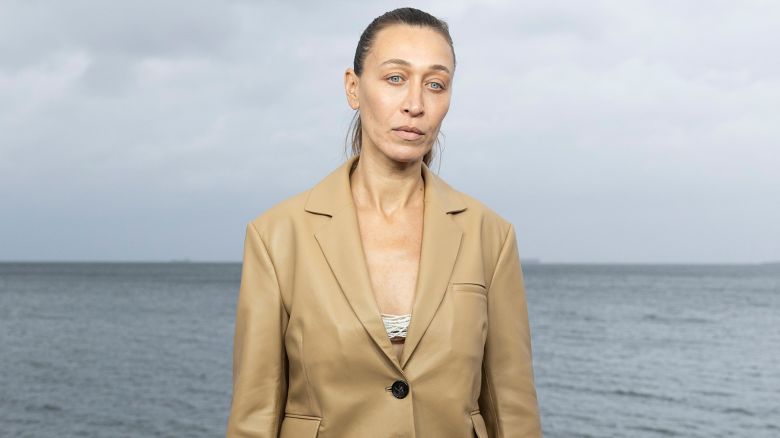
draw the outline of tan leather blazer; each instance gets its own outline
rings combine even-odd
[[[393,351],[372,292],[350,188],[349,169],[359,157],[355,155],[313,187],[274,206],[248,224],[235,327],[233,362],[233,392],[227,430],[227,437],[338,438],[457,438],[540,437],[541,429],[532,366],[532,351],[523,279],[513,226],[479,201],[450,187],[423,164],[425,187],[424,223],[420,265],[410,325],[400,362]]]

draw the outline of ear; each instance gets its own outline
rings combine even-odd
[[[346,95],[349,104],[352,109],[357,110],[359,107],[359,99],[358,95],[359,87],[359,78],[352,68],[348,68],[345,72],[344,79],[344,83]]]

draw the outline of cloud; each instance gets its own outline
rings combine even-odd
[[[0,259],[108,259],[149,258],[238,259],[244,223],[270,205],[312,185],[340,162],[351,113],[343,94],[343,71],[351,65],[358,37],[370,20],[393,6],[378,2],[310,3],[186,1],[133,3],[9,1],[0,6],[0,199],[4,206],[1,228]],[[780,181],[776,140],[780,133],[774,122],[780,90],[777,19],[780,7],[768,2],[624,2],[525,2],[430,2],[419,7],[449,21],[458,58],[452,104],[443,128],[446,140],[440,173],[455,186],[482,199],[516,224],[524,256],[567,261],[758,261],[780,257],[777,248],[759,243],[780,239],[780,205],[772,200]],[[54,223],[67,224],[68,233],[40,233]],[[146,235],[155,245],[132,243]],[[671,242],[685,242],[685,251]]]

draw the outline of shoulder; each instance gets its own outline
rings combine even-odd
[[[447,183],[445,183],[454,196],[461,200],[466,210],[453,215],[454,220],[460,224],[464,231],[473,233],[478,231],[480,237],[502,243],[513,228],[512,223],[493,208],[481,200],[470,194],[454,188]]]
[[[515,241],[514,225],[492,207],[476,197],[462,191],[453,189],[452,196],[458,198],[462,211],[451,214],[452,220],[458,224],[463,233],[461,251],[471,263],[465,263],[464,266],[471,266],[468,276],[462,273],[463,277],[488,280],[498,265],[501,256],[508,248],[512,248]]]
[[[257,216],[251,221],[250,226],[255,227],[262,237],[273,237],[274,241],[280,244],[289,244],[292,239],[296,239],[303,233],[310,237],[315,228],[321,224],[332,210],[336,209],[351,200],[348,175],[349,167],[357,158],[353,158],[344,162],[306,190],[298,192],[275,204]]]
[[[308,195],[312,188],[299,192],[273,205],[253,218],[248,225],[250,228],[254,228],[259,235],[268,243],[267,239],[274,235],[285,234],[284,231],[293,231],[303,219],[305,212],[304,208]]]

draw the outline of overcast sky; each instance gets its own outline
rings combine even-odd
[[[344,160],[344,139],[352,114],[343,92],[343,72],[351,63],[359,35],[375,16],[408,3],[358,1],[342,2],[158,1],[0,1],[0,260],[147,260],[240,261],[246,223],[277,202],[311,187]],[[515,225],[521,257],[550,262],[633,262],[749,263],[780,260],[780,24],[780,1],[545,1],[469,2],[448,0],[413,4],[449,22],[458,60],[450,109],[443,126],[445,152],[432,168],[454,187],[481,200]]]

